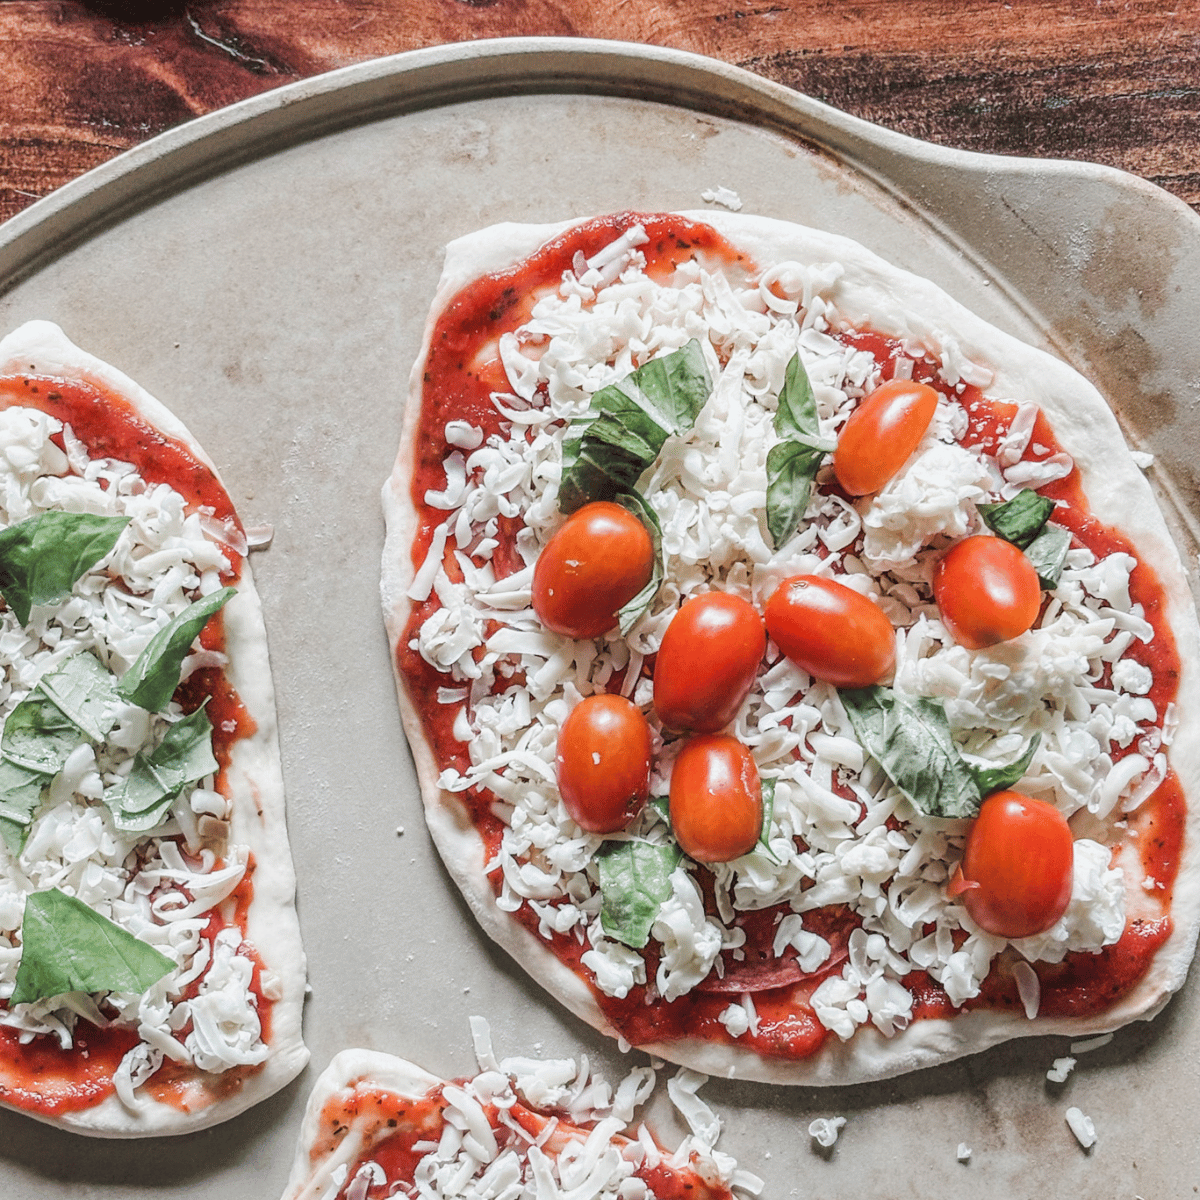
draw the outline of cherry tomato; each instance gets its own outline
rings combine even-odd
[[[640,811],[649,794],[652,749],[650,728],[642,712],[623,696],[601,693],[583,699],[571,712],[561,727],[557,745],[557,777],[560,794],[570,815],[583,829],[597,833],[610,833],[624,828]]]
[[[1035,568],[1019,548],[998,537],[978,534],[957,543],[939,560],[934,573],[934,593],[942,621],[959,644],[969,649],[980,649],[1018,636],[1030,628],[1037,618],[1041,604],[1041,588]]]
[[[617,503],[600,501],[586,504],[570,516],[545,545],[535,565],[532,589],[533,609],[549,630],[579,639],[600,636],[617,625],[619,609],[641,591],[653,572],[654,549],[649,532],[638,518]]]
[[[950,886],[950,894],[959,896],[976,925],[1002,938],[1020,938],[1043,932],[1056,923],[1065,911],[1070,900],[1073,881],[1073,838],[1066,820],[1052,804],[1011,791],[1000,791],[986,798],[970,830],[963,857]]]
[[[674,730],[713,733],[730,723],[752,686],[768,640],[762,619],[750,603],[736,595],[709,591],[686,601],[669,624],[658,652],[654,674],[654,706],[664,725]]]
[[[835,474],[841,486],[849,495],[858,496],[878,491],[900,470],[921,441],[937,407],[938,393],[929,385],[909,380],[892,379],[882,384],[863,399],[842,428],[832,459]]]
[[[678,843],[687,855],[697,861],[711,863],[733,860],[751,850],[760,837],[763,817],[761,783],[756,765],[748,749],[731,735],[706,734],[689,739],[677,757],[672,773],[669,798],[670,820]]]
[[[895,634],[889,618],[864,595],[831,579],[811,575],[793,577],[784,581],[768,601],[765,617],[768,633],[785,655],[815,677],[840,687],[867,687],[879,682],[893,669],[895,657]]]

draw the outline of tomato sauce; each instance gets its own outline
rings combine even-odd
[[[650,276],[662,279],[689,257],[720,261],[751,276],[755,267],[713,230],[672,215],[619,215],[597,219],[560,236],[523,263],[474,282],[452,300],[435,327],[426,369],[411,498],[420,521],[411,554],[415,570],[422,566],[435,529],[447,516],[425,504],[425,493],[446,486],[444,426],[451,419],[468,420],[488,436],[501,432],[504,422],[489,398],[493,390],[509,390],[495,348],[500,332],[515,329],[527,318],[537,298],[555,289],[579,250],[587,257],[639,220],[651,239],[642,249]],[[1131,920],[1120,941],[1097,954],[1072,953],[1060,964],[1033,964],[1042,982],[1042,1013],[1086,1016],[1101,1012],[1136,985],[1170,931],[1170,887],[1178,867],[1186,810],[1182,789],[1173,772],[1131,818],[1145,870],[1164,886],[1155,891],[1162,914],[1156,921]],[[591,988],[597,1003],[612,1026],[633,1045],[691,1037],[733,1043],[717,1016],[734,998],[725,987],[701,986],[668,1005],[649,985],[637,986],[622,1000],[596,990],[581,960],[585,949],[571,936],[539,933],[537,918],[524,906],[514,916]],[[767,1056],[799,1060],[817,1051],[828,1036],[807,1001],[821,979],[840,971],[845,952],[836,945],[829,964],[808,978],[785,964],[774,977],[760,961],[742,975],[759,1015],[759,1032],[736,1038],[736,1044]],[[409,646],[439,603],[435,597],[414,606],[396,655],[441,767],[469,765],[469,748],[452,737],[457,706],[437,704],[436,688],[449,682]],[[1174,639],[1165,617],[1165,594],[1151,566],[1139,561],[1131,576],[1130,593],[1155,631],[1149,645],[1136,640],[1126,654],[1151,668],[1158,726],[1177,689],[1180,665]],[[963,443],[994,455],[1017,410],[1016,406],[990,400],[970,384],[954,390],[938,377],[934,362],[912,361],[912,376],[959,400],[970,418]],[[1068,502],[1052,518],[1099,558],[1118,551],[1137,556],[1127,539],[1091,516],[1076,469],[1066,478],[1039,488],[1041,494]],[[919,970],[902,981],[914,996],[914,1019],[953,1015],[955,1009],[938,983]],[[964,1007],[1006,1009],[1021,1005],[1009,964],[1002,955],[979,995]],[[491,858],[500,844],[503,826],[490,810],[494,797],[483,788],[461,794]],[[891,378],[904,352],[899,343],[867,330],[832,334],[876,356],[884,379]],[[1045,418],[1040,413],[1024,459],[1039,462],[1061,450]],[[657,961],[653,944],[644,952],[647,978],[652,985]],[[791,909],[783,903],[760,914],[771,925]],[[805,913],[806,928],[830,919],[829,914]],[[504,529],[511,562],[521,565],[511,546],[516,529]],[[459,570],[448,547],[445,564],[452,575]],[[499,872],[491,877],[498,892]]]
[[[93,458],[108,457],[133,464],[147,484],[167,484],[183,496],[189,511],[202,510],[240,530],[233,504],[215,472],[184,443],[161,433],[146,421],[129,401],[93,380],[70,380],[33,374],[0,377],[0,407],[33,407],[68,424]],[[0,1026],[0,1101],[47,1116],[92,1107],[114,1093],[113,1074],[126,1053],[140,1042],[135,1030],[113,1025],[101,1029],[80,1018],[75,1025],[72,1049],[62,1050],[52,1036],[42,1035],[21,1046],[17,1031]],[[188,714],[204,703],[213,728],[212,749],[219,768],[215,786],[223,793],[234,744],[257,731],[255,723],[221,668],[203,668],[180,684],[175,697]],[[191,1112],[238,1090],[261,1066],[233,1068],[219,1075],[201,1075],[168,1059],[141,1089],[147,1095]],[[253,857],[243,879],[223,907],[226,917],[215,911],[202,935],[211,942],[220,929],[232,924],[244,930],[253,887]],[[248,944],[241,951],[256,964],[250,990],[254,994],[264,1042],[269,1042],[272,1001],[262,994],[262,961]],[[199,638],[206,649],[225,650],[223,615],[219,612],[208,620]],[[230,568],[221,574],[223,584],[235,584],[241,573],[242,556],[228,546],[222,547]],[[196,995],[200,981],[192,981],[188,995]],[[190,1030],[190,1025],[176,1034],[182,1041]],[[61,433],[52,440],[65,449]]]
[[[322,1109],[318,1138],[310,1154],[314,1167],[330,1155],[352,1129],[363,1141],[364,1148],[349,1167],[334,1200],[346,1200],[361,1168],[374,1163],[384,1177],[380,1182],[374,1171],[365,1192],[360,1183],[353,1194],[360,1200],[378,1200],[410,1192],[421,1160],[441,1137],[448,1102],[440,1085],[421,1098],[410,1098],[363,1082],[334,1095]],[[660,1163],[653,1166],[643,1163],[632,1175],[645,1181],[657,1200],[732,1200],[732,1192],[719,1185],[709,1185],[690,1167],[673,1168]],[[564,1113],[545,1113],[518,1102],[507,1110],[508,1118],[535,1139],[549,1155],[558,1154],[572,1140],[583,1144],[591,1128],[570,1123]],[[484,1102],[483,1107],[501,1153],[512,1148],[524,1160],[529,1142],[500,1119],[497,1105]],[[617,1134],[614,1140],[619,1146],[629,1140]],[[553,1130],[546,1130],[552,1118],[557,1121]]]

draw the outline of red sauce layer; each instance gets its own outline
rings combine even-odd
[[[712,229],[670,214],[625,214],[597,219],[564,233],[518,265],[471,283],[453,299],[437,322],[427,360],[411,498],[420,521],[412,549],[414,569],[422,565],[434,531],[447,515],[424,504],[425,492],[446,486],[444,426],[450,419],[468,420],[489,435],[508,432],[489,395],[509,388],[496,350],[499,336],[525,322],[538,298],[556,289],[579,251],[589,257],[634,223],[642,223],[650,239],[642,249],[651,276],[666,279],[681,262],[694,258],[755,274],[754,265]],[[610,1024],[634,1045],[692,1037],[735,1044],[770,1057],[801,1059],[816,1052],[829,1034],[811,1011],[809,996],[822,979],[841,970],[843,956],[837,953],[815,974],[804,977],[793,967],[783,980],[764,971],[759,979],[745,978],[759,1016],[759,1033],[734,1040],[716,1018],[731,1000],[727,993],[699,988],[668,1005],[638,986],[623,1000],[602,994],[581,959],[585,949],[570,935],[539,933],[537,918],[525,906],[514,916],[589,986]],[[1155,921],[1131,920],[1120,941],[1097,954],[1071,953],[1061,964],[1033,964],[1042,980],[1042,1014],[1085,1016],[1103,1012],[1136,985],[1170,931],[1170,894],[1180,855],[1186,811],[1182,789],[1173,772],[1129,820],[1147,872],[1163,885],[1154,895],[1161,914]],[[408,646],[439,603],[435,597],[414,606],[396,656],[441,768],[469,766],[469,750],[452,736],[457,707],[437,704],[436,689],[448,680]],[[1155,630],[1149,645],[1136,640],[1126,654],[1151,668],[1158,725],[1177,690],[1180,663],[1165,613],[1165,593],[1151,566],[1139,561],[1131,576],[1130,592]],[[1076,469],[1066,478],[1038,489],[1041,494],[1068,502],[1053,517],[1099,558],[1120,551],[1138,558],[1127,539],[1092,516]],[[973,386],[954,392],[937,375],[936,364],[916,360],[912,374],[958,400],[971,418],[963,443],[994,453],[1017,408],[990,400]],[[484,788],[460,794],[484,843],[484,862],[497,851],[504,827],[490,810],[495,797]],[[1020,1002],[1010,968],[1002,955],[971,1008],[1018,1009]],[[952,1015],[955,1010],[940,985],[920,971],[903,980],[914,996],[914,1018]],[[904,352],[897,342],[863,330],[833,335],[873,353],[888,379]],[[513,546],[519,524],[502,530],[493,562],[498,578],[522,566]],[[1039,415],[1025,460],[1039,461],[1061,450],[1045,418]],[[844,909],[804,914],[807,929],[822,922],[845,933]],[[452,580],[462,577],[450,547],[443,563]],[[768,925],[791,908],[781,904],[758,917]],[[645,953],[647,978],[652,980],[657,964],[652,944]]]
[[[93,458],[106,457],[133,464],[147,484],[167,484],[183,496],[189,512],[202,510],[241,529],[233,504],[215,472],[182,441],[166,436],[147,422],[128,400],[95,381],[63,379],[35,374],[0,376],[0,407],[24,406],[37,409],[68,424]],[[99,1029],[81,1018],[76,1025],[72,1049],[61,1050],[53,1037],[42,1035],[22,1047],[17,1032],[0,1026],[0,1101],[46,1116],[93,1107],[115,1092],[112,1077],[124,1054],[140,1041],[135,1031],[116,1026]],[[175,697],[189,713],[207,700],[214,756],[219,765],[216,788],[228,796],[225,779],[235,742],[254,733],[257,726],[220,668],[204,668],[180,685]],[[173,1063],[169,1058],[143,1088],[144,1093],[191,1112],[237,1090],[262,1067],[235,1068],[215,1076]],[[254,866],[252,859],[240,885],[218,912],[214,911],[202,936],[210,940],[229,923],[245,930]],[[242,950],[256,962],[251,990],[256,998],[265,1042],[269,1037],[272,1001],[261,994],[261,961],[249,945]],[[201,634],[201,644],[209,649],[225,649],[223,614],[211,616]],[[242,557],[227,546],[222,547],[230,568],[222,574],[222,583],[233,584],[240,578]],[[62,434],[53,439],[63,448]],[[177,1035],[185,1039],[190,1026]]]
[[[364,1148],[350,1166],[334,1200],[348,1200],[352,1187],[355,1200],[378,1200],[410,1192],[418,1165],[428,1150],[416,1148],[422,1143],[438,1142],[444,1126],[446,1102],[442,1086],[415,1100],[364,1081],[334,1095],[323,1107],[317,1141],[310,1151],[314,1168],[334,1151],[342,1139],[353,1129],[362,1139]],[[632,1173],[645,1182],[658,1200],[732,1200],[732,1192],[721,1186],[707,1184],[693,1169],[644,1164]],[[507,1116],[533,1139],[545,1137],[540,1146],[548,1155],[557,1155],[570,1141],[585,1142],[590,1128],[569,1123],[564,1114],[545,1112],[517,1103],[507,1110]],[[524,1159],[529,1141],[499,1119],[499,1108],[493,1104],[482,1105],[501,1152],[512,1148]],[[373,1177],[365,1191],[354,1183],[357,1174],[368,1162],[378,1165],[385,1177],[381,1183]],[[619,1134],[613,1138],[616,1145],[628,1144],[628,1140]],[[546,1132],[552,1118],[556,1127]]]

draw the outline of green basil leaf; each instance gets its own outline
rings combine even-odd
[[[653,565],[651,577],[643,588],[618,611],[619,628],[622,635],[627,635],[644,613],[648,611],[663,581],[665,572],[662,545],[662,530],[657,514],[642,496],[635,492],[623,492],[614,496],[614,500],[640,519],[649,532],[653,546]]]
[[[1048,523],[1040,535],[1026,548],[1025,553],[1035,568],[1042,586],[1046,590],[1054,590],[1059,582],[1067,553],[1071,547],[1072,535],[1068,529]]]
[[[985,798],[995,792],[1011,787],[1023,777],[1032,761],[1041,740],[1041,733],[1035,733],[1024,753],[1012,764],[1000,767],[982,768],[969,763],[969,767],[981,797]]]
[[[588,413],[572,422],[563,449],[563,464],[559,495],[559,509],[569,514],[588,502],[615,498],[621,492],[633,492],[642,473],[653,464],[668,437],[688,431],[711,393],[712,383],[699,342],[694,339],[679,350],[646,363],[622,381],[599,390],[591,399]]]
[[[766,508],[768,530],[775,548],[780,547],[796,530],[803,519],[816,475],[827,453],[837,444],[822,438],[808,442],[790,439],[775,444],[768,452],[766,462],[767,477]]]
[[[606,934],[628,946],[640,949],[647,944],[651,928],[663,903],[673,893],[669,877],[682,860],[682,852],[675,843],[657,844],[639,840],[605,842],[596,854],[602,898],[601,923]]]
[[[658,812],[669,828],[670,823],[669,808],[669,796],[658,796],[649,798],[648,804]]]
[[[0,836],[14,856],[19,855],[24,846],[34,813],[40,805],[52,776],[22,767],[6,759],[0,759]]]
[[[779,861],[770,847],[769,842],[773,812],[776,783],[776,779],[763,779],[761,783],[761,789],[763,808],[763,820],[759,838],[755,848],[764,854],[775,863]]]
[[[16,821],[0,815],[0,837],[14,858],[18,857],[22,851],[27,840],[30,827],[29,823]]]
[[[196,601],[155,634],[133,665],[121,678],[116,689],[121,698],[152,712],[159,712],[166,708],[179,684],[182,664],[193,643],[211,616],[223,607],[236,593],[236,588],[225,587]]]
[[[82,652],[66,660],[57,670],[42,677],[37,687],[93,742],[102,742],[116,722],[117,681],[108,669],[92,653]]]
[[[8,714],[0,740],[0,751],[6,760],[29,771],[52,776],[60,771],[73,750],[85,740],[84,732],[52,701],[37,688]]]
[[[797,352],[788,362],[785,372],[785,383],[779,397],[777,410],[773,420],[774,429],[780,437],[803,435],[820,436],[820,427],[815,398],[809,378]]]
[[[816,475],[826,455],[836,449],[836,439],[822,438],[814,393],[800,357],[797,353],[789,360],[773,423],[774,429],[783,439],[769,449],[766,461],[767,482],[766,497],[766,514],[768,531],[774,547],[778,548],[794,534],[802,522]]]
[[[999,503],[981,503],[976,506],[986,523],[997,535],[1024,550],[1031,544],[1041,531],[1056,506],[1054,501],[1041,496],[1035,491],[1025,488],[1010,500]]]
[[[140,832],[154,827],[163,821],[172,803],[184,787],[219,769],[211,747],[212,726],[202,706],[170,727],[159,746],[150,754],[139,753],[129,774],[121,785],[106,792],[104,798],[113,813],[118,828],[128,832]]]
[[[70,992],[96,993],[110,991],[141,994],[176,967],[174,962],[77,899],[55,889],[30,894],[26,901],[22,930],[22,953],[10,1006]]]
[[[887,775],[917,809],[929,816],[958,818],[975,816],[982,800],[973,773],[962,758],[954,741],[942,703],[929,697],[908,698],[880,685],[871,688],[841,690],[840,696],[862,746],[878,761]]]
[[[101,517],[90,514],[47,512],[0,531],[0,592],[23,626],[28,623],[32,606],[52,602],[69,595],[75,582],[111,552],[130,519],[123,517]]]

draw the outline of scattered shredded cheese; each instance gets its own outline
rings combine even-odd
[[[133,705],[122,705],[116,726],[101,745],[78,747],[50,787],[50,803],[37,812],[19,857],[0,844],[0,998],[10,998],[16,984],[25,896],[56,886],[163,953],[177,966],[142,995],[111,993],[99,1000],[74,994],[10,1006],[0,1012],[0,1023],[20,1032],[23,1043],[44,1035],[70,1048],[81,1015],[97,1023],[111,1021],[136,1029],[141,1039],[124,1057],[114,1076],[118,1098],[134,1112],[142,1105],[136,1093],[166,1059],[214,1072],[262,1062],[267,1053],[250,984],[255,966],[236,926],[205,938],[212,909],[235,891],[247,868],[248,848],[229,844],[220,860],[207,844],[224,825],[228,804],[209,777],[181,791],[166,822],[146,835],[118,831],[101,796],[127,776],[139,751],[152,749],[183,711],[173,700],[165,713],[152,715]],[[76,583],[68,599],[34,608],[24,628],[10,607],[0,612],[0,722],[52,670],[78,651],[90,651],[118,675],[130,667],[155,633],[196,599],[221,587],[220,573],[229,569],[226,547],[244,555],[248,541],[204,510],[187,513],[184,497],[166,484],[148,484],[128,462],[92,456],[67,425],[37,410],[18,406],[0,410],[0,526],[6,527],[52,509],[131,518],[113,551]],[[224,666],[224,655],[199,649],[184,663],[184,677],[197,667]],[[195,997],[185,998],[198,979]]]
[[[443,702],[461,704],[454,731],[470,752],[470,767],[443,771],[439,784],[450,791],[489,787],[506,828],[491,869],[501,871],[500,908],[530,907],[544,932],[572,933],[588,945],[582,960],[604,994],[623,998],[639,985],[669,1001],[689,992],[738,946],[737,914],[786,903],[791,910],[777,928],[775,954],[794,946],[804,971],[817,970],[833,949],[803,923],[808,912],[847,904],[859,920],[845,964],[817,987],[811,1001],[820,1022],[844,1040],[868,1022],[888,1038],[909,1025],[914,999],[900,980],[915,970],[929,972],[956,1006],[976,996],[1005,940],[980,930],[944,886],[961,854],[966,823],[923,819],[865,756],[835,692],[774,652],[732,727],[776,789],[767,846],[714,869],[716,912],[707,911],[686,863],[671,876],[672,893],[651,928],[660,968],[647,980],[642,956],[603,933],[595,854],[604,839],[576,827],[557,796],[553,767],[558,731],[574,703],[622,678],[621,691],[646,712],[656,732],[654,794],[665,792],[679,743],[657,726],[644,659],[653,654],[680,603],[714,587],[763,603],[782,579],[802,572],[836,573],[883,608],[897,629],[896,692],[941,698],[962,751],[985,763],[1008,763],[1036,733],[1041,740],[1021,790],[1053,802],[1066,817],[1085,809],[1102,819],[1140,803],[1166,764],[1156,749],[1124,755],[1134,738],[1159,737],[1146,669],[1131,655],[1153,632],[1128,590],[1133,558],[1072,549],[1038,628],[987,650],[966,651],[944,629],[929,591],[931,565],[950,541],[985,529],[975,504],[1004,499],[1070,472],[1070,458],[1031,444],[1037,406],[1022,403],[996,455],[959,443],[971,416],[960,402],[943,397],[927,435],[906,466],[881,492],[851,504],[817,484],[803,526],[787,545],[772,551],[764,526],[765,456],[776,439],[771,421],[788,360],[798,350],[813,388],[823,434],[833,435],[883,375],[874,355],[831,335],[844,323],[834,301],[840,266],[780,263],[755,280],[685,261],[664,284],[646,275],[637,226],[573,269],[500,349],[512,391],[495,397],[502,412],[514,414],[510,432],[479,440],[458,421],[447,425],[446,485],[433,494],[449,507],[409,594],[441,600],[414,642],[421,655],[449,677]],[[654,607],[630,632],[579,643],[544,631],[530,606],[532,565],[562,518],[556,503],[566,422],[584,412],[594,392],[698,336],[716,386],[690,434],[669,441],[640,486],[661,521],[668,574]],[[1051,930],[1012,942],[1023,960],[1016,975],[1026,1013],[1038,1011],[1036,964],[1096,950],[1120,938],[1133,886],[1106,844],[1077,839],[1071,904]],[[922,361],[933,364],[948,384],[988,384],[991,376],[943,333],[935,354],[914,337],[895,369],[904,378]],[[470,550],[495,533],[498,516],[522,518],[517,544],[525,569],[498,579],[488,556]],[[750,1010],[732,1003],[719,1016],[730,1039],[755,1037]],[[650,805],[627,832],[652,842],[669,833]],[[447,547],[454,551],[462,581],[451,581],[444,568]]]

